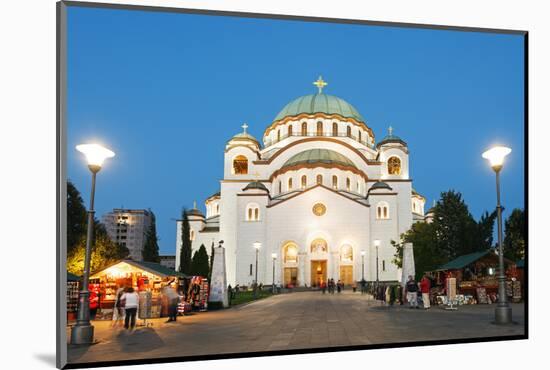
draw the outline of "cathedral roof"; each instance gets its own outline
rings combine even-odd
[[[393,134],[393,128],[390,126],[388,130],[388,135],[386,135],[379,143],[378,141],[377,147],[387,143],[398,143],[407,146],[406,142],[399,137]]]
[[[332,95],[325,94],[321,92],[321,93],[307,95],[296,98],[285,106],[278,114],[275,118],[274,121],[280,120],[288,116],[296,116],[304,113],[309,114],[321,113],[330,114],[337,114],[343,117],[352,118],[360,122],[364,122],[363,118],[360,114],[351,104],[340,98]]]
[[[285,162],[285,163],[281,168],[289,167],[302,164],[319,163],[329,164],[333,164],[356,168],[352,161],[343,155],[335,151],[326,149],[311,149],[299,153],[293,156]]]
[[[257,189],[267,191],[269,191],[266,186],[262,183],[258,181],[252,181],[254,182],[250,182],[243,190],[244,191],[251,189]]]
[[[392,190],[392,189],[387,183],[379,181],[377,181],[370,187],[369,192],[372,190],[379,190],[383,189],[388,190]]]

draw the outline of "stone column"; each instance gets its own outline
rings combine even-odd
[[[414,258],[413,247],[412,243],[405,243],[403,251],[402,272],[401,282],[404,286],[406,284],[409,275],[415,276],[415,265]]]
[[[214,249],[211,283],[209,301],[210,302],[221,302],[224,308],[228,306],[227,277],[226,273],[225,252],[225,248],[221,247],[218,247]]]
[[[299,252],[298,255],[298,286],[302,286],[306,283],[305,278],[306,258],[307,254],[303,252]]]

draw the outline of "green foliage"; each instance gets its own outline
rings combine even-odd
[[[207,277],[209,274],[209,260],[207,252],[205,246],[201,244],[200,248],[195,252],[192,259],[191,270],[191,275],[198,276]]]
[[[503,242],[504,256],[513,261],[517,261],[523,259],[525,255],[526,242],[525,241],[526,231],[524,210],[515,208],[505,222],[505,236]]]
[[[82,238],[83,235],[86,236],[87,226],[87,211],[80,193],[79,192],[71,181],[67,181],[67,254],[72,253]]]
[[[180,259],[179,272],[188,275],[192,275],[191,266],[192,262],[191,255],[192,251],[191,248],[190,231],[190,227],[187,215],[186,208],[182,209],[181,224],[181,238]]]
[[[158,240],[156,229],[156,219],[154,213],[150,210],[152,217],[151,223],[146,233],[146,239],[144,247],[142,251],[142,257],[144,261],[160,263]]]
[[[211,278],[213,266],[214,256],[214,241],[212,241],[211,248],[211,252],[209,260],[209,266],[208,281],[212,282],[211,281]],[[209,286],[210,288],[210,285]]]

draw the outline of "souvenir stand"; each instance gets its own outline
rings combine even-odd
[[[98,314],[97,319],[111,319],[116,298],[116,294],[119,288],[133,287],[137,291],[140,296],[140,308],[148,310],[141,315],[138,308],[138,317],[143,319],[161,317],[162,301],[161,293],[163,288],[174,281],[177,285],[179,279],[183,279],[184,275],[159,264],[150,262],[127,260],[122,260],[100,271],[94,273],[90,278],[91,283],[97,284],[100,296],[100,303],[101,315]],[[141,294],[148,291],[147,295]]]
[[[76,320],[76,314],[77,316],[79,294],[80,284],[80,277],[77,276],[67,271],[67,322]]]
[[[467,304],[489,304],[497,301],[498,293],[498,278],[497,274],[499,263],[498,255],[492,250],[478,252],[460,256],[432,272],[431,275],[435,278],[436,286],[432,291],[434,298],[435,304],[448,304],[447,299],[446,285],[448,279],[456,279],[457,288],[456,301],[458,305]],[[514,294],[514,287],[516,297],[520,288],[519,284],[513,284],[513,277],[510,273],[510,269],[514,264],[505,258],[505,264],[507,280],[510,286],[508,294],[511,298]]]
[[[185,314],[192,310],[206,311],[208,307],[209,282],[206,278],[199,276],[193,276],[186,281],[183,285],[184,299],[182,299],[178,307],[178,313]]]

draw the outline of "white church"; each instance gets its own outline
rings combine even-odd
[[[425,198],[414,191],[409,173],[409,152],[406,142],[394,134],[391,126],[387,136],[376,143],[373,132],[359,112],[348,102],[338,97],[326,94],[322,89],[328,84],[320,78],[314,82],[318,93],[297,97],[284,107],[265,130],[261,142],[247,132],[247,124],[242,125],[243,131],[229,140],[225,148],[223,177],[219,192],[205,200],[206,216],[196,207],[188,212],[193,253],[204,243],[210,254],[210,246],[223,240],[228,284],[251,285],[255,279],[256,253],[258,249],[258,283],[271,284],[274,276],[275,283],[298,286],[316,286],[330,278],[350,284],[363,278],[370,281],[394,281],[401,280],[401,272],[392,262],[395,250],[391,244],[415,222],[427,220],[424,214]],[[181,239],[181,220],[177,224],[176,269],[179,265]]]

